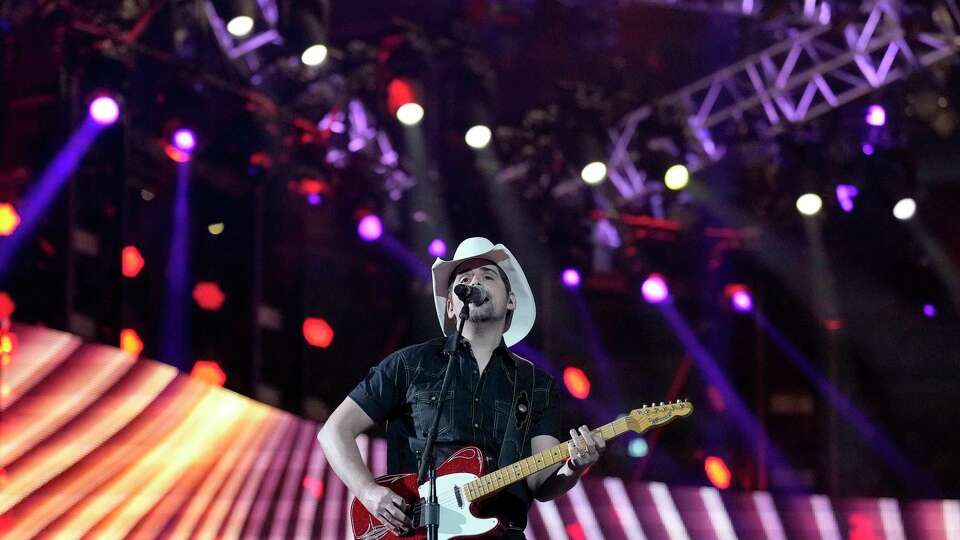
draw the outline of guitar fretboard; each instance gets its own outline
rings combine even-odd
[[[468,501],[475,501],[493,494],[512,484],[552,466],[562,462],[569,457],[567,446],[569,440],[541,452],[485,475],[464,485],[463,489]],[[593,433],[602,436],[605,441],[616,437],[630,430],[627,421],[627,417],[623,417],[594,430]]]

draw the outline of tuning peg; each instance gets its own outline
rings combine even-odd
[[[664,406],[665,404],[665,403],[661,401],[660,404],[660,406]]]

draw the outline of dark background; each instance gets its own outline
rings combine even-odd
[[[227,375],[227,388],[321,421],[373,364],[392,350],[438,335],[429,285],[416,272],[432,262],[425,249],[432,237],[444,238],[451,253],[460,239],[479,234],[508,244],[524,266],[538,301],[538,323],[521,350],[559,376],[567,365],[582,368],[593,386],[586,402],[564,395],[565,425],[597,424],[644,403],[685,396],[698,407],[695,416],[648,437],[649,458],[630,458],[624,440],[615,442],[599,467],[604,474],[688,484],[705,484],[704,457],[721,456],[732,469],[734,489],[808,489],[841,495],[960,496],[956,396],[960,394],[957,309],[947,283],[957,279],[960,174],[955,102],[959,87],[955,60],[948,60],[773,138],[733,137],[725,159],[695,175],[687,195],[669,195],[664,219],[676,228],[630,224],[652,209],[642,202],[620,206],[614,223],[622,241],[607,265],[597,263],[591,235],[599,200],[586,185],[557,190],[608,145],[607,131],[627,112],[789,35],[791,2],[773,2],[756,18],[610,1],[528,1],[280,3],[281,30],[303,8],[323,13],[332,57],[318,70],[299,70],[285,46],[264,47],[261,67],[253,71],[227,59],[211,33],[202,2],[6,2],[1,16],[0,201],[16,203],[82,119],[92,91],[106,88],[121,98],[122,121],[103,133],[18,257],[1,287],[18,303],[14,319],[72,331],[103,343],[118,344],[120,329],[134,327],[144,341],[143,357],[159,358],[176,165],[163,152],[164,139],[177,122],[196,128],[202,141],[191,165],[191,281],[216,281],[227,295],[216,313],[190,306],[191,360],[215,359]],[[656,308],[641,301],[638,286],[650,271],[668,276],[674,304],[792,465],[793,474],[757,459],[755,442],[741,438],[729,410]],[[751,315],[736,315],[725,305],[724,288],[732,282],[748,285],[760,310],[912,463],[934,479],[935,488],[902,479],[857,427],[844,421]],[[316,130],[317,121],[354,97],[402,155],[400,166],[417,184],[398,190],[373,159],[359,154],[337,167],[324,158],[343,141]],[[387,112],[386,85],[400,75],[418,82],[427,114],[414,138]],[[867,104],[883,103],[889,117],[875,154],[861,154]],[[463,144],[463,133],[480,114],[495,130],[486,159]],[[355,234],[357,219],[367,211],[380,214],[392,245],[362,242]],[[311,347],[302,336],[304,317],[323,317],[336,332],[329,349]],[[135,244],[147,262],[138,278],[120,276],[120,250]],[[826,208],[812,221],[794,210],[796,197],[808,189],[822,194]],[[892,203],[908,194],[919,200],[918,216],[908,224],[892,219]],[[832,190],[840,181],[858,185],[855,212],[841,213]],[[302,180],[319,178],[326,187],[320,206],[306,203]],[[558,274],[567,266],[579,269],[585,281],[577,292],[562,288]],[[77,231],[97,239],[95,253],[77,251]],[[857,17],[856,3],[836,2],[836,18]],[[256,323],[263,308],[279,315],[279,326]],[[529,167],[519,178],[497,174],[518,163]],[[213,237],[206,227],[220,221],[225,232]],[[937,317],[923,317],[921,307],[935,304]],[[814,263],[825,253],[826,274]]]

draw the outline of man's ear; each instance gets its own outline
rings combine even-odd
[[[510,291],[508,296],[508,300],[506,306],[507,308],[512,310],[516,308],[516,294],[512,291]]]
[[[446,299],[446,309],[445,307],[446,316],[449,320],[455,317],[455,309],[452,301],[449,295]]]

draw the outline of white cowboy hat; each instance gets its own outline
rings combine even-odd
[[[450,281],[456,268],[465,261],[478,258],[489,260],[498,265],[508,278],[511,289],[516,296],[516,305],[503,337],[505,344],[509,347],[523,339],[532,329],[536,315],[536,308],[532,292],[522,269],[517,260],[503,244],[494,244],[484,237],[472,237],[462,241],[456,250],[452,259],[447,261],[437,258],[432,267],[433,286],[437,313],[440,325],[445,335],[455,330],[455,319],[446,318],[446,304]]]

